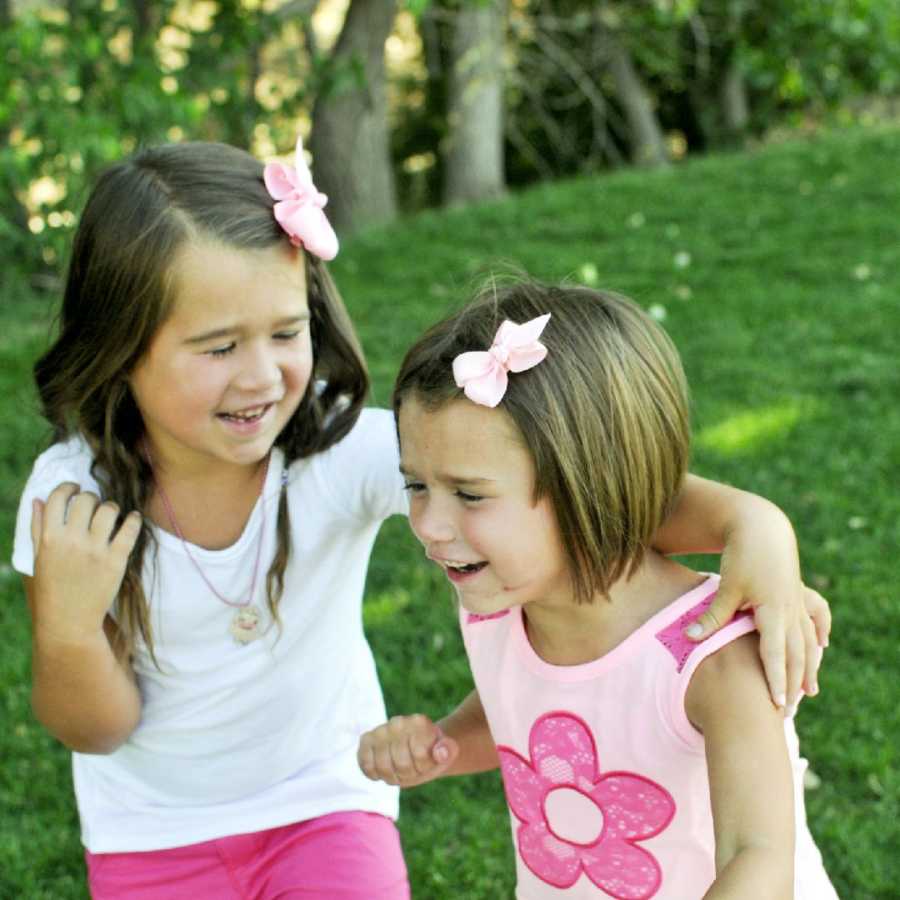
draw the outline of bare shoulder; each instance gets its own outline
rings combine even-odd
[[[691,723],[704,734],[713,726],[738,730],[751,720],[770,723],[780,729],[782,724],[782,715],[771,701],[760,656],[758,635],[754,632],[738,637],[704,659],[698,666],[692,677],[685,696],[685,710]]]

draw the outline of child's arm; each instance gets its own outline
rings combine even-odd
[[[739,608],[753,608],[760,639],[760,651],[772,697],[776,705],[794,709],[803,686],[807,694],[817,693],[817,670],[830,628],[830,614],[827,603],[815,592],[802,585],[796,539],[789,520],[780,509],[761,497],[701,478],[688,475],[675,508],[654,538],[654,546],[663,553],[723,552],[720,569],[722,580],[716,599],[698,620],[700,630],[688,634],[692,639],[704,638],[729,621]]]
[[[704,896],[706,900],[760,900],[793,899],[794,831],[794,799],[791,768],[784,733],[784,719],[770,703],[758,654],[756,634],[748,634],[734,641],[702,661],[692,679],[685,698],[685,709],[690,720],[704,735],[716,844],[716,880]]]
[[[32,622],[32,703],[37,720],[70,749],[84,753],[110,753],[127,738],[139,722],[141,707],[140,697],[129,662],[114,649],[123,645],[117,626],[106,613],[121,584],[129,554],[140,531],[140,516],[131,514],[116,532],[117,510],[113,504],[101,504],[93,494],[79,493],[77,485],[65,484],[52,491],[45,504],[35,500],[32,518],[32,536],[36,554],[34,576],[23,578]]]
[[[447,775],[461,775],[490,770],[498,767],[499,761],[477,690],[473,690],[455,710],[436,724],[425,715],[397,716],[361,737],[358,753],[359,768],[372,780],[380,780],[403,787],[413,787]]]

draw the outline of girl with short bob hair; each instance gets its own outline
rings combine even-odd
[[[769,698],[752,617],[746,611],[700,644],[687,640],[682,628],[713,603],[720,577],[691,571],[654,550],[652,540],[674,505],[687,471],[690,441],[687,385],[677,352],[664,331],[633,302],[615,293],[527,281],[501,286],[491,283],[471,304],[429,330],[408,352],[396,381],[393,400],[413,531],[454,587],[475,689],[458,708],[436,724],[423,715],[397,716],[362,737],[358,756],[368,777],[409,787],[446,775],[501,768],[516,849],[517,897],[521,900],[617,898],[679,900],[691,897],[837,898],[806,825],[803,807],[803,770],[791,714],[786,719]]]

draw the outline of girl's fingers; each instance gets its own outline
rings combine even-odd
[[[756,625],[760,636],[760,653],[767,681],[772,699],[776,706],[783,709],[787,702],[787,682],[786,639],[784,619],[780,610],[776,611],[758,606],[754,611]]]
[[[132,511],[123,521],[111,542],[112,548],[121,553],[126,557],[130,554],[135,545],[140,534],[143,520],[141,514],[136,511]]]
[[[419,777],[429,774],[434,767],[435,764],[432,758],[431,749],[431,743],[425,743],[420,737],[413,735],[410,739],[408,747],[413,770],[412,777]]]
[[[90,521],[89,529],[92,535],[107,542],[111,541],[119,514],[119,506],[111,501],[97,503]]]
[[[358,750],[357,758],[359,767],[369,780],[378,780],[379,776],[375,764],[375,757],[370,735],[367,734],[362,736]]]
[[[46,528],[54,528],[65,524],[67,516],[67,511],[70,499],[80,491],[80,485],[70,482],[64,482],[55,488],[48,497],[44,505],[44,511],[43,522]]]
[[[410,786],[420,783],[432,774],[438,762],[431,757],[434,742],[442,736],[440,730],[426,716],[416,715],[407,717],[398,716],[361,737],[357,755],[358,764],[365,775],[373,780],[381,780],[393,785]]]
[[[396,785],[398,783],[394,769],[390,748],[390,742],[380,742],[375,744],[374,749],[374,768],[377,778],[389,784]]]
[[[96,510],[101,502],[99,496],[91,492],[81,492],[74,495],[69,501],[66,513],[66,523],[77,530],[89,531]]]
[[[442,735],[432,749],[431,755],[433,759],[442,772],[446,769],[453,763],[459,752],[459,744],[453,739]]]
[[[832,620],[830,605],[817,591],[804,586],[804,606],[814,625],[818,644],[822,649],[828,646]]]
[[[389,750],[391,762],[391,769],[396,780],[395,783],[401,783],[415,777],[416,773],[407,741],[391,741],[389,745]]]
[[[786,706],[785,711],[787,715],[793,715],[796,711],[802,691],[802,686],[806,671],[806,644],[802,627],[798,618],[786,634]]]
[[[707,610],[685,629],[686,636],[692,640],[699,641],[705,639],[715,632],[732,619],[740,606],[741,600],[739,595],[724,592],[720,589]]]
[[[818,693],[818,681],[817,676],[819,665],[821,661],[822,651],[813,622],[807,615],[801,613],[801,625],[805,647],[805,668],[802,689],[806,695],[813,696]]]

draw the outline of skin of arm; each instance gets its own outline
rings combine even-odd
[[[438,724],[445,738],[456,743],[458,750],[452,762],[443,773],[447,775],[462,775],[492,770],[499,767],[499,759],[496,748],[477,689],[471,692],[454,711],[441,720]],[[433,750],[440,756],[441,742]]]
[[[830,614],[826,601],[802,584],[796,538],[789,520],[777,506],[758,496],[688,474],[673,510],[654,537],[654,547],[663,553],[723,552],[720,566],[721,584],[715,601],[686,633],[693,639],[703,639],[730,620],[738,609],[752,608],[760,637],[760,653],[774,704],[792,712],[803,688],[808,695],[817,693],[817,672],[830,627]]]
[[[794,889],[794,800],[792,776],[782,717],[769,701],[757,647],[757,636],[751,633],[732,642],[703,661],[692,678],[684,701],[688,718],[704,735],[716,845],[716,880],[704,896],[705,900],[792,900]]]
[[[116,623],[105,613],[119,589],[130,552],[140,530],[140,516],[131,515],[116,529],[118,510],[111,504],[101,504],[95,496],[78,492],[77,486],[68,484],[55,489],[45,503],[35,502],[32,521],[32,536],[36,550],[35,576],[22,579],[32,621],[32,705],[37,719],[68,748],[81,753],[110,753],[123,743],[137,726],[141,712],[140,694]]]
[[[469,774],[490,770],[499,767],[499,760],[477,690],[473,690],[454,711],[436,723],[425,715],[397,716],[361,737],[358,752],[358,764],[367,777],[406,788],[420,785],[444,776]]]

